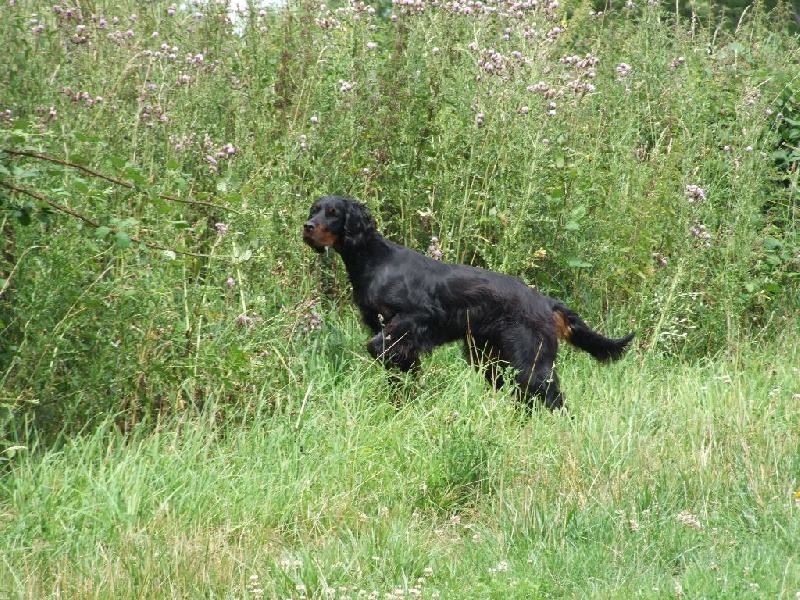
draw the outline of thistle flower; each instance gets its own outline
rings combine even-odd
[[[711,234],[707,231],[707,227],[702,223],[696,220],[694,224],[689,230],[692,236],[700,240],[701,240],[703,246],[707,248],[711,246],[710,242]]]
[[[241,314],[236,317],[236,324],[242,326],[246,326],[252,330],[254,326],[252,318],[245,314]]]
[[[698,186],[694,184],[688,184],[685,189],[685,194],[688,198],[688,203],[693,204],[699,201],[706,201],[706,196],[703,189]]]
[[[441,260],[443,253],[440,247],[439,242],[439,238],[434,235],[431,239],[431,243],[428,249],[428,254],[433,258],[437,260]]]
[[[667,258],[660,254],[660,253],[655,252],[651,254],[653,255],[652,256],[655,261],[662,266],[666,266],[667,264]]]
[[[632,67],[628,64],[623,62],[618,65],[615,69],[619,76],[617,81],[621,81],[621,80],[629,75],[632,71]]]

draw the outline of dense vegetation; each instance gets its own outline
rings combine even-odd
[[[736,21],[717,21],[713,10],[686,19],[671,5],[637,1],[597,11],[587,2],[397,0],[389,4],[303,5],[228,13],[224,5],[22,1],[6,3],[0,24],[0,345],[0,597],[439,597],[793,597],[798,591],[800,431],[800,218],[800,48],[787,11],[753,5]],[[452,347],[434,352],[418,376],[393,381],[367,359],[343,268],[335,255],[319,257],[301,245],[298,232],[314,197],[337,192],[368,202],[387,236],[425,252],[510,273],[561,299],[611,336],[637,329],[636,348],[621,364],[601,368],[579,353],[564,352],[559,367],[573,418],[545,413],[526,418],[514,409],[510,390],[490,391]]]

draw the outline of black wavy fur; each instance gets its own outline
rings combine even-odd
[[[439,345],[459,340],[463,342],[466,356],[474,363],[486,366],[485,375],[496,386],[502,385],[502,367],[514,367],[521,400],[531,406],[534,398],[539,398],[549,409],[563,407],[564,399],[553,367],[560,339],[564,339],[601,361],[617,360],[624,354],[635,333],[616,339],[607,338],[594,331],[574,312],[561,303],[538,292],[514,277],[466,265],[444,263],[387,240],[378,231],[374,220],[365,205],[340,196],[325,196],[315,202],[303,229],[303,240],[319,252],[330,246],[341,255],[353,287],[353,298],[373,336],[367,344],[368,352],[388,365],[406,371],[418,364],[420,356]]]

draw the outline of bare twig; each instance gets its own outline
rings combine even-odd
[[[87,217],[53,201],[36,192],[1,181],[0,185],[6,188],[29,196],[46,204],[55,210],[72,216],[95,228],[99,228],[101,225],[95,221]],[[199,258],[210,258],[209,255],[200,254],[177,250],[170,248],[151,242],[143,241],[133,236],[129,236],[131,241],[141,244],[142,243],[147,247],[153,249],[171,252],[178,254]]]
[[[100,227],[100,224],[72,210],[46,198],[36,192],[1,181],[0,180],[0,185],[9,189],[32,197],[50,206],[56,210],[70,215],[96,228]]]
[[[26,151],[6,149],[5,148],[0,151],[13,155],[34,158],[48,162],[77,169],[96,177],[129,189],[134,189],[135,187],[132,183],[111,177],[81,165],[37,153]],[[178,198],[167,194],[159,193],[159,198],[175,202],[193,205],[198,205],[233,212],[239,214],[239,212],[235,209],[205,201]]]

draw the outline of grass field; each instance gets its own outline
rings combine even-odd
[[[505,394],[496,394],[451,350],[438,351],[419,380],[390,384],[380,369],[355,359],[341,372],[320,370],[308,382],[307,394],[289,394],[278,411],[254,398],[247,409],[218,422],[211,403],[204,411],[149,424],[123,437],[110,419],[91,432],[65,441],[58,450],[29,448],[3,477],[0,589],[5,597],[282,598],[435,597],[480,598],[587,597],[794,598],[800,591],[797,543],[800,538],[800,438],[800,347],[752,349],[692,364],[668,363],[635,353],[613,367],[600,367],[574,352],[565,353],[561,370],[572,407],[570,416],[541,411],[525,419]]]
[[[505,598],[800,598],[800,185],[800,48],[786,9],[754,5],[733,22],[708,6],[688,20],[672,5],[636,1],[600,7],[577,1],[298,3],[279,10],[254,8],[233,24],[224,4],[17,0],[0,9],[0,116],[0,600],[56,598]],[[610,337],[637,330],[631,352],[619,363],[601,366],[579,351],[563,349],[557,364],[570,412],[519,411],[513,389],[491,390],[454,347],[438,348],[415,376],[392,377],[369,359],[343,267],[335,254],[317,256],[298,236],[312,199],[331,192],[367,202],[387,237],[421,251],[515,275],[564,302]]]

